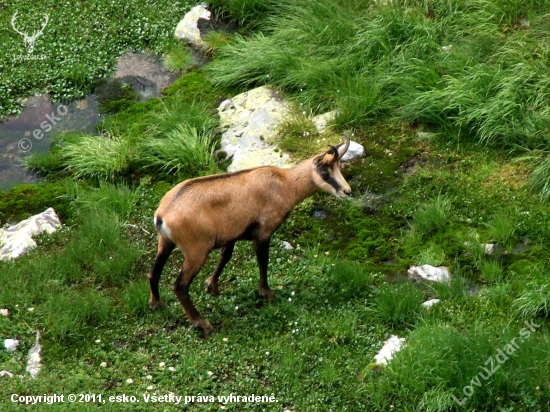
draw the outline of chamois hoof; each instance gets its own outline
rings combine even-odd
[[[149,302],[149,306],[151,310],[155,310],[159,308],[165,308],[166,306],[165,302],[161,299],[160,299],[156,301],[151,301]]]
[[[262,296],[267,297],[265,298],[269,301],[272,301],[275,297],[275,292],[270,289],[259,289],[259,295]]]
[[[213,328],[209,322],[203,319],[200,319],[193,322],[193,327],[197,328],[202,330],[203,337],[204,337],[211,333],[213,329]]]
[[[209,282],[209,280],[208,279],[205,283],[205,292],[211,295],[212,296],[217,296],[219,293],[218,286],[217,282]]]

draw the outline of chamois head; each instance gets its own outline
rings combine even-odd
[[[330,145],[330,149],[326,152],[318,156],[313,159],[313,181],[319,188],[335,195],[340,198],[347,198],[351,193],[351,188],[342,175],[340,170],[341,166],[340,160],[349,148],[350,142],[350,137],[346,134],[346,142],[335,146]]]

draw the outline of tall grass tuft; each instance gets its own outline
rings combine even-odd
[[[216,170],[216,162],[214,158],[214,147],[212,134],[203,130],[200,131],[185,124],[179,124],[164,137],[145,140],[141,145],[141,149],[144,154],[144,160],[149,168],[166,173],[182,173],[190,175],[205,174],[209,174]]]
[[[488,226],[488,234],[491,238],[492,241],[495,241],[505,246],[509,244],[518,226],[517,218],[513,217],[510,213],[504,210],[502,210],[495,213],[490,219],[487,224]]]
[[[185,97],[176,93],[176,95],[161,101],[161,110],[148,114],[147,120],[148,126],[146,132],[146,138],[159,138],[163,137],[168,133],[183,125],[187,126],[208,132],[213,132],[218,125],[211,106],[205,102],[195,100],[187,101]]]
[[[173,72],[182,72],[191,68],[195,62],[195,58],[187,48],[178,42],[170,45],[167,49],[165,59],[165,64],[168,69]]]
[[[59,152],[62,159],[63,166],[77,178],[97,178],[103,180],[111,180],[117,175],[124,172],[128,165],[133,152],[131,140],[125,136],[107,134],[102,136],[86,135],[72,138],[60,146]]]
[[[331,273],[330,282],[339,295],[346,297],[354,297],[364,295],[372,286],[374,281],[373,274],[369,271],[366,270],[364,266],[356,262],[350,261],[338,261],[332,269]]]
[[[461,139],[513,149],[520,147],[547,149],[550,142],[550,134],[547,127],[550,121],[550,1],[531,2],[491,0],[457,1],[438,0],[377,2],[366,0],[306,0],[298,2],[283,0],[273,5],[271,13],[262,26],[262,31],[246,38],[237,36],[235,41],[220,50],[219,57],[207,69],[212,79],[219,84],[227,86],[255,86],[268,83],[280,87],[313,113],[336,109],[340,112],[335,122],[341,127],[359,127],[377,119],[391,119],[430,126],[447,139]],[[541,168],[542,190],[547,181]]]
[[[449,218],[448,214],[450,210],[451,206],[450,202],[446,199],[439,195],[433,201],[425,203],[418,208],[413,215],[412,221],[410,225],[411,229],[411,236],[417,239],[421,239],[426,236],[430,235],[444,227],[447,223]]]
[[[550,200],[550,155],[548,155],[542,159],[537,159],[535,162],[535,167],[529,179],[529,183],[537,190],[538,190],[543,200],[546,201]]]
[[[550,277],[549,272],[539,267],[534,267],[533,277],[526,285],[522,294],[514,301],[514,305],[516,312],[520,317],[527,318],[532,318],[536,316],[543,316],[548,317],[550,314]]]
[[[138,197],[140,191],[129,188],[126,184],[115,184],[102,182],[99,188],[88,189],[77,196],[76,200],[80,210],[84,209],[88,213],[96,211],[99,209],[104,210],[108,213],[114,213],[123,221],[128,220]]]
[[[396,284],[386,284],[380,287],[375,298],[375,306],[382,321],[392,326],[410,326],[414,324],[418,318],[422,309],[421,305],[425,294],[409,282],[400,282]]]
[[[382,410],[393,408],[397,410],[406,410],[409,405],[422,405],[418,410],[460,410],[453,396],[459,400],[465,399],[463,388],[472,385],[471,381],[479,379],[481,386],[474,386],[473,396],[467,398],[464,407],[468,410],[497,410],[502,405],[521,404],[543,406],[549,400],[546,395],[534,396],[535,390],[539,383],[547,381],[547,352],[550,348],[549,341],[535,332],[527,339],[515,339],[520,347],[501,364],[495,358],[499,354],[498,350],[505,351],[505,345],[510,344],[511,340],[520,337],[519,331],[506,329],[498,331],[497,336],[485,328],[473,325],[470,331],[460,333],[450,326],[436,321],[419,325],[408,337],[406,346],[397,354],[379,376],[372,374],[368,376],[365,389],[372,397],[377,409]],[[500,366],[485,380],[477,375],[481,373],[488,377],[490,357],[495,365]],[[427,395],[437,396],[427,400]]]

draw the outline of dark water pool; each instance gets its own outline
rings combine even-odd
[[[17,117],[10,117],[0,122],[0,189],[8,189],[18,184],[38,182],[38,178],[33,174],[25,170],[21,163],[24,158],[32,153],[39,152],[46,152],[50,147],[52,135],[59,132],[74,131],[93,132],[95,126],[101,119],[95,98],[91,95],[79,100],[54,104],[48,95],[34,96],[27,99],[23,112]]]

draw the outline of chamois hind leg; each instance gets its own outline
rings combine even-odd
[[[255,250],[259,267],[260,276],[259,289],[259,296],[265,296],[269,302],[275,297],[275,293],[268,287],[267,273],[269,258],[270,238],[263,240],[254,239],[253,244]]]
[[[213,296],[217,296],[219,292],[218,289],[218,281],[221,274],[226,265],[230,260],[234,251],[235,243],[230,243],[221,249],[221,254],[220,259],[216,268],[209,278],[205,281],[206,292]]]
[[[165,306],[164,302],[160,298],[158,286],[162,270],[175,247],[175,243],[170,240],[159,235],[158,250],[155,261],[148,275],[150,282],[150,287],[151,295],[149,304],[151,309],[155,309],[159,306],[163,307]]]
[[[193,280],[205,263],[209,250],[197,250],[196,247],[194,253],[185,253],[185,261],[181,271],[172,287],[172,289],[178,298],[190,321],[193,326],[202,329],[204,336],[211,332],[212,328],[209,322],[202,318],[194,306],[189,296],[189,289]]]

